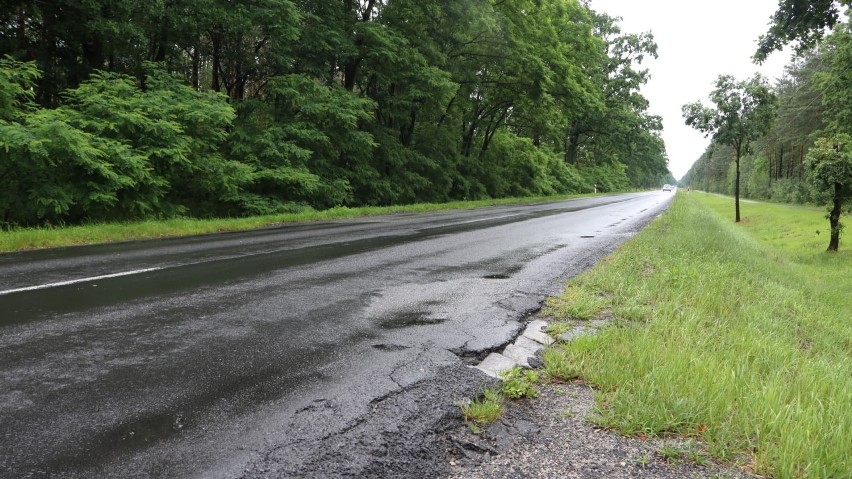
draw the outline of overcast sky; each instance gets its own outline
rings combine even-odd
[[[773,81],[780,76],[790,57],[788,53],[776,52],[761,66],[751,63],[751,57],[756,49],[757,38],[767,30],[770,17],[778,7],[778,0],[722,0],[708,1],[686,0],[591,0],[592,10],[623,18],[620,24],[623,33],[653,32],[658,48],[658,59],[643,63],[650,71],[652,77],[642,91],[650,103],[650,112],[663,118],[664,129],[662,136],[666,144],[670,170],[679,180],[704,151],[710,140],[684,124],[681,112],[682,104],[700,100],[709,106],[708,95],[719,74],[732,74],[739,80],[746,79],[759,72]]]

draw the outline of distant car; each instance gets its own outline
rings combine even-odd
[[[666,192],[669,191],[671,191],[675,188],[671,185],[667,184],[663,186],[662,191]]]

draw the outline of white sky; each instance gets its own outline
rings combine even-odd
[[[775,52],[761,66],[752,63],[751,56],[755,53],[757,38],[767,30],[770,17],[778,7],[778,0],[716,0],[711,2],[692,0],[591,0],[592,10],[623,18],[619,24],[623,33],[637,33],[651,31],[658,46],[658,59],[643,62],[643,67],[650,69],[651,78],[642,91],[650,103],[649,113],[662,116],[664,129],[662,136],[665,142],[669,159],[669,168],[677,179],[681,178],[704,151],[710,141],[685,124],[681,112],[682,105],[699,100],[710,106],[708,96],[718,75],[729,74],[742,81],[759,72],[772,82],[781,75],[790,58],[788,52]]]

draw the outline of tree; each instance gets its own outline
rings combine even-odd
[[[852,196],[852,123],[852,93],[849,88],[849,83],[852,78],[850,67],[852,63],[852,39],[851,28],[847,25],[833,33],[827,40],[823,54],[828,68],[815,74],[816,81],[823,95],[823,105],[825,109],[823,117],[826,127],[822,132],[822,136],[808,153],[805,168],[809,179],[819,190],[832,192],[832,207],[828,216],[831,229],[831,236],[828,251],[837,251],[842,227],[840,220],[843,200]]]
[[[812,141],[811,134],[823,128],[823,92],[816,80],[820,72],[825,71],[828,64],[826,57],[815,52],[805,54],[786,67],[784,77],[779,80],[775,89],[779,98],[779,103],[776,133],[780,141],[796,144],[806,144]]]
[[[657,46],[651,33],[630,34],[622,32],[618,24],[619,19],[604,14],[592,13],[593,29],[599,53],[590,59],[597,60],[585,69],[592,84],[585,102],[568,110],[568,119],[564,137],[565,161],[579,169],[590,185],[611,185],[615,188],[625,180],[633,187],[660,186],[668,174],[665,145],[659,134],[662,129],[662,118],[648,114],[648,101],[641,93],[641,87],[649,80],[649,71],[641,66],[645,58],[657,58]],[[576,94],[562,100],[569,105],[576,104]]]
[[[647,112],[648,103],[639,90],[649,76],[640,63],[657,52],[651,34],[622,34],[615,19],[592,12],[584,0],[144,0],[0,0],[0,56],[9,56],[0,69],[0,222],[29,225],[176,215],[208,216],[270,213],[308,206],[390,204],[470,198],[577,192],[596,183],[607,190],[654,185],[668,174],[660,120]]]
[[[763,62],[770,53],[781,49],[790,42],[797,41],[796,50],[798,54],[810,49],[823,38],[826,29],[832,28],[838,23],[840,14],[839,9],[840,5],[852,6],[852,0],[781,0],[778,9],[771,18],[770,27],[766,35],[759,36],[758,49],[754,57],[756,61]]]
[[[852,134],[852,90],[849,86],[852,79],[852,28],[848,25],[833,33],[826,42],[824,55],[827,68],[823,71],[816,73],[816,79],[823,96],[824,115],[823,119],[826,125],[826,130],[835,133],[841,133]]]
[[[742,156],[750,151],[751,143],[766,133],[771,127],[775,116],[777,99],[759,74],[746,81],[737,81],[730,75],[720,75],[716,82],[716,87],[710,94],[711,101],[715,104],[715,108],[706,107],[700,102],[683,105],[682,109],[686,124],[704,133],[705,137],[712,136],[715,142],[733,147],[735,155],[736,168],[735,187],[735,221],[740,222],[740,161]]]
[[[852,142],[852,136],[845,134],[840,134],[834,137],[823,137],[818,139],[815,146],[808,152],[805,163],[805,167],[809,179],[817,188],[832,190],[832,206],[829,212],[828,217],[830,224],[830,239],[827,251],[838,251],[840,235],[843,226],[840,221],[843,200],[852,197]]]

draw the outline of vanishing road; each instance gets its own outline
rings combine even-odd
[[[237,477],[436,476],[448,469],[444,432],[458,421],[457,400],[477,394],[489,379],[468,365],[514,338],[546,295],[558,292],[567,278],[587,268],[663,211],[674,195],[654,192],[600,197],[541,204],[419,214],[400,214],[349,221],[284,226],[248,232],[17,253],[0,255],[0,477]]]

